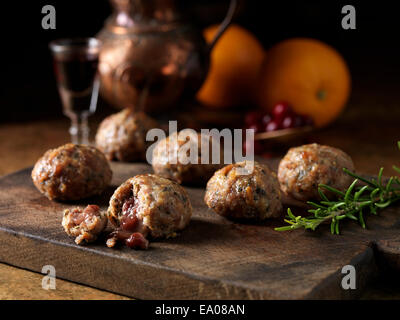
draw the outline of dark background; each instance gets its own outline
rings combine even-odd
[[[340,51],[348,62],[352,73],[354,89],[364,86],[373,87],[373,83],[388,83],[388,91],[399,86],[400,26],[400,14],[393,1],[256,1],[242,0],[235,21],[253,32],[260,40],[266,48],[283,39],[297,36],[317,38],[333,46]],[[111,8],[107,0],[27,1],[15,1],[3,8],[1,21],[2,37],[2,82],[0,94],[0,104],[2,108],[1,121],[17,121],[37,118],[61,116],[60,103],[52,70],[51,59],[48,47],[48,41],[62,37],[93,36],[103,27],[104,21],[111,13]],[[214,1],[194,1],[184,0],[185,17],[190,17],[200,28],[221,21],[227,8],[229,1],[222,0]],[[342,30],[341,25],[341,8],[346,4],[355,5],[357,13],[357,30]],[[57,13],[56,30],[42,30],[41,25],[42,14],[40,9],[47,4],[54,5]]]

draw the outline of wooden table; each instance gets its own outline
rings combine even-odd
[[[399,165],[400,152],[396,146],[396,141],[400,139],[399,121],[400,117],[400,108],[396,106],[397,101],[388,99],[383,92],[378,92],[372,97],[354,93],[347,109],[335,124],[314,134],[311,139],[320,143],[334,146],[342,149],[351,155],[358,171],[370,174],[376,174],[380,167],[384,166],[386,175],[394,174],[393,164]],[[0,176],[32,165],[48,149],[60,145],[68,141],[68,120],[63,118],[52,120],[18,123],[12,123],[0,124]],[[41,284],[43,275],[2,264],[0,264],[0,299],[120,299],[125,297],[65,281],[57,280],[57,290],[43,290]],[[373,286],[365,294],[364,298],[400,298],[400,287],[389,287],[381,282]]]

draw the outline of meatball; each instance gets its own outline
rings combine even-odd
[[[282,191],[288,196],[298,200],[303,201],[314,199],[319,199],[318,184],[325,184],[340,190],[346,189],[351,183],[353,179],[348,175],[344,173],[343,168],[354,170],[354,165],[351,158],[347,154],[340,150],[332,147],[315,144],[310,144],[290,149],[280,163],[278,171],[278,177]]]
[[[270,170],[268,166],[254,162],[245,161],[239,163],[228,165],[217,171],[209,181],[208,181],[204,200],[207,205],[218,214],[225,217],[235,219],[241,219],[262,220],[268,218],[279,217],[281,213],[282,207],[280,190],[278,181],[275,173]],[[252,172],[245,168],[250,165],[254,168]],[[247,170],[247,175],[237,169]]]
[[[99,207],[96,205],[88,205],[84,210],[78,207],[71,210],[67,209],[64,212],[62,223],[62,225],[66,233],[70,236],[76,237],[75,241],[77,244],[81,244],[93,242],[97,239],[98,235],[106,228],[107,224],[107,217],[105,213],[101,212]]]
[[[110,247],[114,246],[121,239],[129,247],[146,249],[148,245],[142,241],[145,237],[158,238],[166,238],[175,236],[177,231],[184,229],[189,223],[192,213],[192,208],[186,191],[178,184],[170,180],[151,174],[142,174],[129,179],[120,186],[114,193],[111,199],[107,213],[109,221],[118,229],[111,234],[107,244]]]
[[[104,155],[94,147],[83,145],[77,145],[69,143],[58,148],[49,150],[38,160],[33,169],[32,174],[33,181],[38,190],[51,200],[78,200],[102,193],[109,184],[112,177],[112,172],[108,162]]]
[[[158,126],[157,122],[142,112],[136,113],[129,109],[125,109],[104,119],[98,129],[96,136],[96,145],[106,156],[109,160],[130,161],[138,161],[146,159],[146,150],[152,142],[146,142],[146,135],[148,131]]]
[[[161,176],[175,181],[181,184],[205,185],[214,172],[223,166],[223,150],[219,145],[217,140],[210,135],[196,133],[194,130],[187,129],[179,132],[175,132],[168,137],[160,141],[153,150],[152,166],[155,173]],[[201,148],[202,144],[208,144],[209,155],[202,156],[208,159],[208,164],[202,162],[202,157]],[[220,152],[219,157],[217,157],[217,164],[213,164],[212,153],[212,148],[215,143]],[[186,161],[181,156],[190,156],[198,163],[193,163],[194,161]],[[197,154],[190,154],[191,150],[196,150]],[[183,154],[181,147],[188,151]],[[169,159],[176,159],[174,163]]]

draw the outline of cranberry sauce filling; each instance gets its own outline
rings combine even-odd
[[[149,242],[148,241],[141,233],[132,233],[129,238],[125,240],[125,243],[128,247],[133,248],[147,249],[148,247]]]
[[[129,198],[124,204],[122,208],[122,211],[123,215],[121,221],[121,229],[125,231],[130,231],[134,232],[137,228],[139,223],[139,220],[136,215],[136,211],[138,206],[138,201],[133,197]]]
[[[128,247],[138,249],[147,249],[149,243],[145,236],[147,233],[147,229],[143,225],[142,221],[136,215],[138,206],[139,204],[136,198],[132,196],[123,204],[122,211],[122,217],[120,221],[120,227],[114,231],[110,234],[110,238],[114,238],[119,241],[124,242]]]
[[[99,214],[99,212],[100,208],[96,205],[88,205],[84,210],[77,208],[73,209],[72,214],[72,221],[73,221],[75,225],[79,225],[83,222],[90,219]]]

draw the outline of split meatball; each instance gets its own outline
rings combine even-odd
[[[78,244],[83,244],[93,242],[97,239],[98,235],[103,232],[107,225],[107,217],[105,213],[101,212],[99,207],[96,205],[89,205],[84,209],[78,207],[71,210],[67,209],[64,212],[63,216],[62,225],[66,233],[70,236],[75,237],[75,242]]]
[[[240,219],[263,220],[269,218],[279,217],[282,210],[281,195],[278,181],[275,173],[271,171],[267,165],[260,164],[256,162],[245,161],[239,163],[228,165],[216,172],[208,182],[204,199],[209,208],[213,210],[218,214],[225,217],[235,219]],[[250,168],[249,171],[246,167]]]
[[[69,143],[58,148],[49,150],[38,160],[33,169],[32,174],[33,181],[38,190],[51,200],[62,200],[62,201],[83,199],[92,196],[101,194],[111,182],[112,174],[108,161],[102,153],[94,147],[83,145],[78,145]]]
[[[134,248],[146,249],[148,245],[146,237],[155,238],[165,238],[174,237],[177,231],[184,229],[189,223],[192,213],[192,208],[187,193],[181,186],[174,182],[156,175],[148,174],[142,174],[129,179],[120,186],[114,193],[111,199],[107,213],[109,221],[117,228],[110,236],[107,242],[107,246],[112,247],[116,245],[118,241],[122,241],[128,246]]]
[[[290,149],[280,163],[278,171],[278,177],[282,191],[290,197],[302,201],[316,199],[320,198],[318,191],[318,184],[325,184],[340,190],[344,190],[352,183],[353,179],[343,171],[343,167],[354,171],[354,165],[349,155],[338,149],[327,146],[315,144],[310,144]]]
[[[186,129],[179,132],[175,132],[166,138],[157,143],[153,151],[152,165],[154,172],[158,175],[175,181],[181,184],[198,185],[205,185],[214,172],[223,166],[223,148],[221,148],[218,141],[210,135],[196,133],[194,130]],[[202,163],[202,148],[202,144],[209,147],[206,149],[209,154],[203,156],[203,158],[208,159],[208,163]],[[218,159],[213,165],[212,150],[214,143],[219,152],[219,157],[217,153],[214,158]]]
[[[142,112],[135,113],[129,109],[124,109],[122,111],[112,115],[103,120],[98,129],[96,136],[96,145],[106,156],[109,160],[130,161],[138,161],[146,159],[146,151],[152,142],[146,142],[146,135],[148,131],[158,126],[157,122]]]

